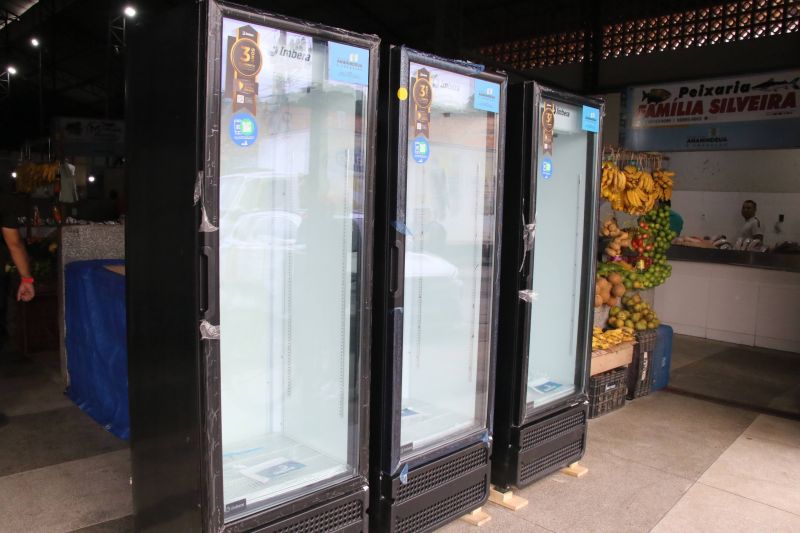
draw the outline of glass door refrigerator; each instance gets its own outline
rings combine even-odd
[[[365,531],[368,499],[368,415],[374,155],[376,124],[378,39],[215,2],[187,5],[131,31],[129,43],[127,104],[128,180],[127,259],[133,495],[137,531]]]
[[[507,133],[502,275],[492,481],[502,491],[513,485],[521,487],[579,459],[584,453],[586,439],[587,395],[592,327],[602,119],[603,102],[550,89],[532,82],[514,83],[509,90],[509,113]]]
[[[478,65],[441,59],[402,47],[393,47],[383,65],[379,156],[380,166],[377,190],[376,253],[371,448],[371,524],[381,531],[423,532],[431,530],[482,505],[488,494],[499,266],[499,243],[506,77],[484,71]]]

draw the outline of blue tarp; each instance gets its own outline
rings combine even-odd
[[[69,263],[65,269],[65,309],[67,364],[71,384],[66,392],[75,404],[109,431],[122,439],[128,440],[130,436],[128,397],[128,380],[125,297],[125,277],[104,267],[108,265],[124,265],[123,260],[93,260]]]
[[[653,358],[653,373],[651,390],[659,390],[664,388],[668,385],[671,363],[673,330],[670,326],[661,324],[658,328]]]

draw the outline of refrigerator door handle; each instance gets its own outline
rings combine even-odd
[[[403,239],[396,239],[390,249],[390,269],[389,290],[392,298],[396,299],[400,296],[401,290],[401,282],[402,270],[400,261],[404,261]]]
[[[216,276],[218,271],[217,267],[216,254],[213,248],[209,246],[203,246],[201,249],[200,263],[201,287],[203,294],[201,294],[201,312],[204,319],[211,320],[216,317],[217,305],[217,280]]]

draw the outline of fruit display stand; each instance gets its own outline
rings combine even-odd
[[[660,321],[652,307],[652,295],[642,292],[662,284],[671,275],[671,268],[666,259],[666,251],[675,236],[670,227],[668,202],[671,198],[674,173],[662,168],[664,157],[654,153],[634,153],[606,148],[602,165],[601,196],[608,203],[598,238],[600,242],[595,292],[595,308],[590,389],[590,417],[598,416],[623,406],[626,398],[632,399],[649,393],[652,379],[652,364],[655,333]]]

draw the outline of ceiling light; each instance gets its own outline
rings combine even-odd
[[[18,74],[17,73],[17,69],[14,67],[10,65],[7,68],[7,72],[12,75]]]
[[[137,12],[135,8],[131,6],[126,6],[124,9],[124,13],[127,17],[132,18],[136,16]]]
[[[95,176],[91,175],[87,177],[89,183],[94,183],[96,179]]]
[[[12,171],[11,173],[11,177],[15,179],[17,178],[17,173],[16,171]]]
[[[31,45],[34,47],[38,47],[40,44],[39,40],[37,38],[33,37],[32,37],[30,41]]]

